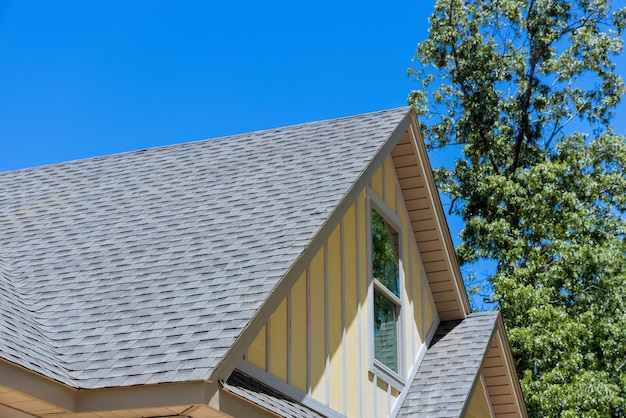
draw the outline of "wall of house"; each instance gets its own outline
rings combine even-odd
[[[401,298],[402,354],[400,358],[400,378],[406,380],[424,347],[426,336],[436,324],[436,312],[391,158],[389,156],[373,176],[368,187],[363,190],[293,287],[289,295],[274,313],[266,326],[261,330],[246,354],[247,361],[305,394],[347,416],[380,418],[388,416],[403,388],[403,384],[374,371],[372,367],[372,322],[371,281],[368,277],[369,204],[368,195],[375,194],[401,222],[401,275],[403,279]]]
[[[469,402],[469,406],[465,415],[464,418],[489,418],[494,417],[487,394],[483,379],[481,378],[477,383],[471,398]]]

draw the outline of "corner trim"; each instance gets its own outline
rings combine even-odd
[[[439,318],[435,317],[431,326],[425,337],[425,345],[429,347],[435,334],[441,322]]]

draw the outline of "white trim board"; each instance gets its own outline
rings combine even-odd
[[[296,388],[286,383],[272,375],[258,368],[245,360],[241,360],[236,368],[242,372],[273,388],[288,397],[317,412],[330,418],[347,418],[345,415],[333,409],[312,397],[302,392]]]

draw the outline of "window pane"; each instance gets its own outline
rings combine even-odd
[[[374,277],[394,294],[399,297],[399,278],[398,245],[398,233],[385,221],[383,217],[374,210],[372,210],[372,272]]]
[[[398,372],[397,359],[397,321],[396,306],[378,291],[374,289],[374,351],[376,359],[395,372]]]

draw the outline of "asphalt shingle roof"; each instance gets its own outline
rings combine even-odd
[[[314,411],[259,381],[237,370],[235,370],[223,385],[226,389],[235,394],[280,416],[287,418],[323,418],[324,416]]]
[[[77,388],[92,388],[207,379],[251,319],[402,120],[409,114],[409,107],[351,117],[33,168],[0,173],[0,357]]]
[[[407,394],[399,410],[398,417],[414,417],[445,418],[460,417],[486,355],[496,324],[498,311],[473,313],[463,320],[442,322],[438,328]]]

